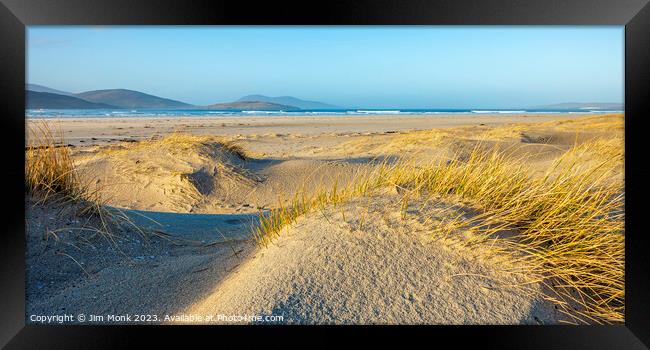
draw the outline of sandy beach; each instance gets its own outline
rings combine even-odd
[[[358,135],[368,135],[398,131],[402,132],[438,128],[445,128],[465,126],[495,126],[513,123],[535,123],[568,118],[566,114],[531,114],[527,115],[493,114],[486,113],[481,115],[471,114],[459,114],[415,115],[331,116],[298,116],[284,117],[262,116],[240,117],[194,117],[172,118],[153,117],[105,118],[49,118],[48,120],[60,126],[65,132],[66,141],[73,145],[93,145],[111,143],[127,140],[140,140],[173,132],[179,132],[197,135],[230,136],[241,135],[250,137],[316,135],[336,134],[333,136]],[[574,114],[569,118],[578,118],[590,114]],[[35,117],[29,120],[40,120]]]
[[[521,267],[519,253],[497,253],[512,250],[508,237],[518,234],[515,228],[502,229],[497,237],[475,245],[471,230],[440,234],[442,228],[459,219],[479,219],[488,206],[480,200],[449,193],[415,195],[406,187],[393,185],[341,200],[332,194],[288,225],[278,228],[276,237],[261,245],[253,236],[260,216],[318,195],[325,189],[358,186],[360,175],[378,170],[378,164],[396,164],[408,161],[415,168],[457,160],[468,163],[475,149],[497,149],[526,164],[526,182],[543,178],[558,160],[578,145],[613,144],[623,149],[623,115],[564,114],[506,115],[479,115],[304,117],[68,118],[47,121],[62,132],[82,180],[98,192],[104,204],[123,212],[135,225],[122,227],[111,240],[99,235],[91,237],[74,232],[78,217],[54,207],[40,208],[27,199],[28,255],[28,285],[27,314],[43,314],[50,310],[101,315],[116,314],[156,314],[152,323],[257,323],[244,318],[214,319],[214,315],[281,315],[280,323],[333,324],[401,323],[424,324],[536,324],[579,323],[548,297],[550,285],[530,278],[533,274]],[[590,145],[580,162],[586,164],[611,156]],[[611,181],[623,182],[622,159],[619,167],[611,172]],[[187,315],[201,316],[200,320],[188,320]],[[27,126],[41,121],[30,118]]]
[[[626,325],[626,224],[625,140],[626,74],[625,26],[144,26],[28,26],[24,34],[28,59],[25,63],[25,320],[27,324],[142,325]]]

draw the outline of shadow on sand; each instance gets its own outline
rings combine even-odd
[[[249,238],[250,228],[256,224],[259,214],[255,213],[243,214],[208,214],[161,212],[151,211],[129,210],[124,209],[123,211],[130,219],[134,224],[143,229],[162,232],[177,238],[208,243],[221,242],[229,240],[241,240]]]

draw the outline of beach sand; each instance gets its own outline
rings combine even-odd
[[[166,322],[164,315],[284,315],[286,323],[553,324],[565,319],[549,301],[506,285],[521,285],[523,276],[505,273],[513,261],[490,254],[490,248],[467,249],[455,239],[432,239],[430,226],[456,214],[470,215],[470,207],[460,202],[412,203],[430,211],[415,211],[404,221],[397,194],[389,191],[303,216],[268,247],[255,246],[249,235],[259,213],[288,202],[299,189],[311,194],[319,188],[345,185],[360,171],[373,166],[373,161],[406,157],[419,163],[461,156],[475,147],[500,147],[530,164],[534,177],[572,146],[589,140],[620,138],[622,143],[623,116],[563,115],[495,115],[331,117],[135,118],[62,119],[54,121],[71,147],[81,177],[100,190],[107,205],[125,210],[140,227],[163,233],[144,241],[133,229],[119,233],[117,245],[99,236],[90,240],[71,233],[54,239],[44,234],[53,228],[75,225],[72,217],[52,215],[57,208],[34,207],[27,210],[28,244],[28,285],[27,314],[60,311],[91,314],[156,314],[156,322]],[[542,292],[542,286],[530,284],[530,290]],[[229,323],[204,319],[198,323]]]
[[[328,116],[284,116],[280,117],[266,116],[234,117],[187,117],[169,118],[153,117],[115,118],[53,118],[49,120],[59,125],[64,132],[66,141],[74,146],[105,144],[128,140],[142,140],[158,135],[164,135],[174,131],[196,135],[263,137],[294,137],[306,135],[333,136],[373,135],[396,131],[407,131],[466,126],[495,126],[513,123],[535,123],[568,118],[566,114],[533,114],[527,115],[488,114],[418,115]],[[590,114],[574,114],[569,118],[578,118]],[[33,117],[32,121],[39,120]]]

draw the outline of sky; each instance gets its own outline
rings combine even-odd
[[[567,102],[599,102],[624,103],[624,26],[450,26],[288,27],[249,26],[235,27],[209,26],[29,26],[27,30],[27,82],[71,92],[116,88],[130,89],[198,105],[233,101],[245,95],[291,96],[347,107],[383,108],[497,108],[524,107]]]

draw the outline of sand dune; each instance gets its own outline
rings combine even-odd
[[[569,121],[554,121],[538,124],[517,124],[494,127],[464,127],[363,135],[333,136],[327,133],[287,139],[274,136],[229,138],[180,134],[143,142],[123,142],[115,145],[82,147],[75,152],[82,174],[104,188],[107,202],[112,205],[130,209],[175,212],[219,213],[254,212],[277,205],[278,200],[288,200],[297,189],[330,186],[336,181],[344,183],[361,167],[373,160],[380,160],[392,157],[410,158],[422,163],[462,156],[478,144],[487,149],[497,147],[508,151],[515,157],[523,158],[542,169],[573,144],[608,136],[612,133],[597,126],[608,121],[601,117]],[[248,156],[244,160],[220,146],[221,141],[246,149]]]
[[[186,213],[190,212],[205,213],[257,212],[261,209],[275,205],[280,201],[287,200],[299,188],[307,190],[320,186],[329,186],[336,181],[343,181],[362,165],[348,160],[326,161],[303,159],[258,159],[234,152],[230,148],[235,144],[221,138],[173,134],[162,139],[136,143],[128,142],[113,146],[96,147],[77,152],[76,161],[85,180],[100,187],[107,204],[129,209]]]
[[[186,310],[184,314],[219,315],[282,315],[285,323],[352,324],[541,324],[557,323],[559,316],[552,305],[535,295],[507,285],[520,285],[525,282],[524,275],[505,272],[513,263],[492,255],[486,247],[464,247],[454,239],[436,240],[431,238],[429,229],[414,217],[402,220],[397,195],[384,195],[356,201],[302,218],[293,227],[286,230],[274,244],[260,251],[221,283],[211,296]],[[452,203],[439,203],[429,210],[434,223],[458,214],[458,210],[442,210]],[[539,286],[527,286],[540,292]]]
[[[98,257],[116,253],[110,244],[90,241],[95,250],[75,250],[82,238],[70,234],[51,246],[30,252],[32,264],[29,309],[40,312],[64,308],[69,311],[124,312],[157,312],[172,315],[191,314],[214,315],[282,315],[285,323],[553,324],[566,320],[544,296],[545,290],[522,271],[511,256],[493,254],[500,241],[471,245],[463,232],[443,239],[433,232],[452,217],[474,215],[477,209],[465,202],[447,197],[430,201],[414,198],[406,209],[400,206],[400,195],[393,188],[337,205],[329,205],[300,218],[266,248],[248,241],[258,214],[288,203],[300,190],[310,195],[319,189],[346,185],[360,171],[374,168],[377,161],[393,162],[399,157],[418,164],[464,158],[476,147],[502,150],[530,165],[531,177],[538,176],[571,147],[587,142],[595,146],[576,160],[582,164],[623,157],[623,116],[461,117],[457,120],[422,118],[378,118],[376,125],[366,121],[296,118],[242,118],[238,123],[251,125],[230,125],[216,119],[92,121],[86,129],[76,120],[62,122],[62,129],[77,141],[72,153],[82,178],[97,187],[109,206],[139,211],[130,214],[150,217],[161,225],[135,220],[144,228],[163,232],[168,239],[155,238],[151,246],[133,247],[133,232],[122,232],[119,237],[130,244],[125,254],[128,260]],[[59,224],[36,212],[28,221],[33,243],[41,238],[46,227]],[[55,254],[63,243],[66,253],[90,268],[88,277],[72,260]],[[60,260],[66,260],[66,279],[49,278]],[[121,142],[104,142],[118,137],[131,128],[138,129],[138,136]],[[611,181],[624,181],[622,165]]]

